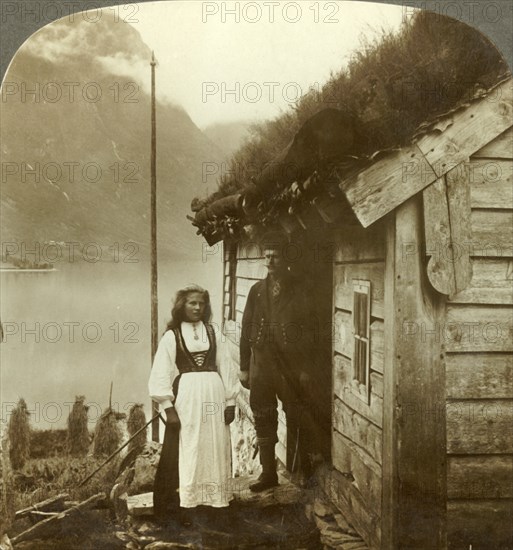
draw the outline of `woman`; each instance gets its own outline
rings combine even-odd
[[[233,421],[235,412],[235,399],[238,388],[238,378],[229,357],[220,357],[220,339],[208,322],[212,316],[208,292],[195,284],[178,291],[172,311],[172,318],[158,346],[149,381],[149,391],[151,398],[157,401],[166,413],[166,434],[155,481],[154,494],[155,514],[162,516],[176,503],[176,486],[179,486],[179,503],[181,508],[194,508],[200,504],[219,508],[228,506],[232,496],[227,489],[231,473],[231,454],[229,424]],[[178,446],[178,475],[176,471],[176,450]]]

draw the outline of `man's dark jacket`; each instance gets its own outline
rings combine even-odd
[[[279,296],[269,308],[269,277],[254,284],[249,292],[242,320],[240,350],[240,367],[242,371],[250,370],[251,363],[255,361],[265,361],[273,363],[278,368],[285,369],[291,374],[304,372],[311,373],[315,371],[316,347],[318,333],[308,294],[302,282],[289,276],[282,280]]]

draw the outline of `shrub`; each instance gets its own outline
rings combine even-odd
[[[146,417],[143,408],[143,404],[135,404],[130,408],[127,424],[129,435],[129,439],[146,424]],[[147,427],[142,432],[129,443],[128,450],[129,454],[133,450],[144,445],[147,440]]]
[[[120,446],[121,438],[121,432],[118,423],[118,416],[110,406],[100,417],[95,427],[93,453],[95,457],[98,457],[111,454]]]
[[[9,455],[9,440],[6,427],[0,424],[0,511],[0,536],[9,529],[14,518],[15,509],[14,488],[14,482]]]
[[[83,396],[76,396],[75,402],[68,418],[67,445],[67,452],[73,456],[85,456],[87,453],[89,448],[90,440],[88,428],[88,418],[87,413],[88,407],[84,405],[85,397]]]
[[[47,430],[31,430],[30,443],[30,458],[35,459],[54,457],[63,455],[66,448],[67,430],[63,429],[51,429]]]
[[[8,430],[8,436],[10,444],[9,456],[13,469],[17,470],[22,469],[30,454],[30,424],[29,420],[30,414],[24,399],[20,398],[17,405],[10,416]]]

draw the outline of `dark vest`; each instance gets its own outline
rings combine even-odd
[[[210,371],[217,372],[216,362],[216,345],[215,334],[213,328],[210,324],[204,323],[209,341],[209,348],[202,365],[201,366],[196,363],[193,356],[186,346],[180,327],[174,328],[173,331],[175,335],[176,343],[176,364],[180,374],[191,372],[199,372]]]

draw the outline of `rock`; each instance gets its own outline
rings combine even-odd
[[[134,494],[140,492],[152,490],[155,477],[160,457],[161,449],[161,445],[156,442],[149,442],[145,447],[141,454],[136,458],[134,466],[134,477],[128,494]]]
[[[307,503],[304,508],[305,515],[309,521],[315,521],[314,518],[314,508],[312,504],[308,503]]]
[[[128,514],[127,501],[128,494],[123,490],[124,488],[120,483],[116,483],[113,487],[110,494],[110,500],[112,501],[117,520],[121,522],[126,518]]]
[[[139,526],[137,527],[137,531],[141,534],[146,534],[150,532],[154,531],[154,527],[153,527],[146,522],[144,522]]]
[[[347,544],[356,542],[360,545],[362,541],[360,538],[356,538],[351,535],[334,530],[330,529],[324,530],[326,531],[321,531],[320,535],[321,541],[324,544],[335,548],[343,545]]]
[[[316,516],[320,518],[333,517],[333,510],[329,505],[319,498],[316,498],[314,502],[314,512]]]
[[[120,487],[119,494],[126,492],[128,496],[148,492],[152,490],[157,468],[159,462],[162,445],[160,443],[151,441],[146,443],[140,452],[136,456],[129,453],[123,462],[120,468],[120,473],[115,481]]]
[[[147,546],[148,544],[153,542],[157,540],[157,537],[153,536],[140,536],[138,539],[139,543],[143,545],[143,547]]]
[[[144,550],[174,550],[193,549],[198,547],[193,545],[187,544],[183,544],[171,542],[156,541],[146,546]]]
[[[127,498],[127,505],[128,513],[133,516],[138,516],[153,515],[153,493],[151,492],[142,494],[129,496]]]
[[[292,505],[300,502],[303,496],[302,490],[281,476],[279,476],[279,485],[257,493],[250,491],[249,484],[255,481],[255,477],[241,477],[233,478],[228,489],[233,492],[235,504],[257,508],[264,508],[269,506],[286,505]]]
[[[364,550],[367,548],[363,540],[347,521],[341,512],[320,497],[316,497],[313,504],[314,516],[314,520],[320,533],[320,539],[324,548],[329,550],[333,549],[340,550]]]
[[[337,550],[369,550],[368,547],[363,540],[358,541],[350,542],[349,542],[337,547]]]
[[[7,534],[5,532],[0,540],[0,550],[13,550],[13,547]]]
[[[138,543],[131,541],[130,542],[126,544],[125,548],[128,550],[140,550],[141,547]]]
[[[116,531],[115,534],[116,538],[117,538],[123,542],[128,543],[128,542],[132,542],[133,539],[127,533],[120,531]]]
[[[239,476],[243,477],[256,474],[257,477],[261,471],[259,456],[255,456],[256,440],[256,434],[252,414],[249,403],[249,390],[242,390],[237,399],[237,412],[235,421],[230,425],[232,448],[233,471],[235,478]],[[238,352],[235,348],[232,352]]]
[[[340,513],[335,513],[334,518],[340,530],[346,533],[350,534],[354,536],[359,536],[357,532],[354,529],[347,521],[345,517]]]

